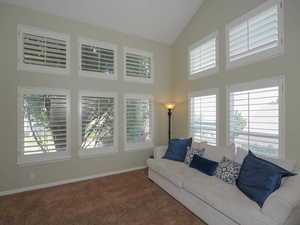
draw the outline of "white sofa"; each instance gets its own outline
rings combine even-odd
[[[149,178],[209,225],[300,225],[300,209],[299,205],[300,199],[300,170],[295,170],[299,175],[286,179],[278,190],[271,194],[261,209],[254,201],[249,199],[234,185],[228,184],[217,178],[208,176],[196,170],[189,167],[184,163],[163,159],[162,158],[168,146],[161,146],[154,149],[154,159],[148,159],[147,163],[149,168]],[[204,156],[211,159],[220,161],[223,155],[235,157],[234,149],[215,147],[210,146],[206,151]]]

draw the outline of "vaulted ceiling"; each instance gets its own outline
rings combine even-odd
[[[0,2],[4,2],[56,15],[99,26],[108,28],[125,33],[139,36],[148,39],[170,44],[172,44],[199,8],[204,0],[0,0]]]

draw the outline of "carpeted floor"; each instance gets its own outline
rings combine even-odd
[[[148,179],[146,169],[132,172],[116,175],[75,183],[28,192],[8,196],[0,197],[0,225],[206,225],[200,220],[169,195]]]

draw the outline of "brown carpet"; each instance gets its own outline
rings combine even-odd
[[[0,197],[0,225],[206,225],[200,220],[169,195],[148,179],[146,169],[132,172],[116,175],[75,183],[7,196]]]

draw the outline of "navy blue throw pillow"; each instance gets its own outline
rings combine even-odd
[[[187,138],[189,139],[170,139],[169,142],[167,151],[163,158],[166,159],[183,162],[185,159],[188,147],[190,147],[192,143],[192,138]]]
[[[194,155],[193,158],[192,163],[191,161],[190,167],[198,170],[208,175],[209,176],[214,176],[216,170],[218,166],[218,162],[213,161],[199,156],[200,155]]]
[[[236,183],[237,187],[249,198],[257,203],[261,208],[265,201],[269,196],[271,194],[279,188],[281,184],[281,179],[284,177],[297,175],[294,173],[292,173],[270,162],[257,157],[250,150],[248,154],[245,158],[241,168],[239,176]]]

